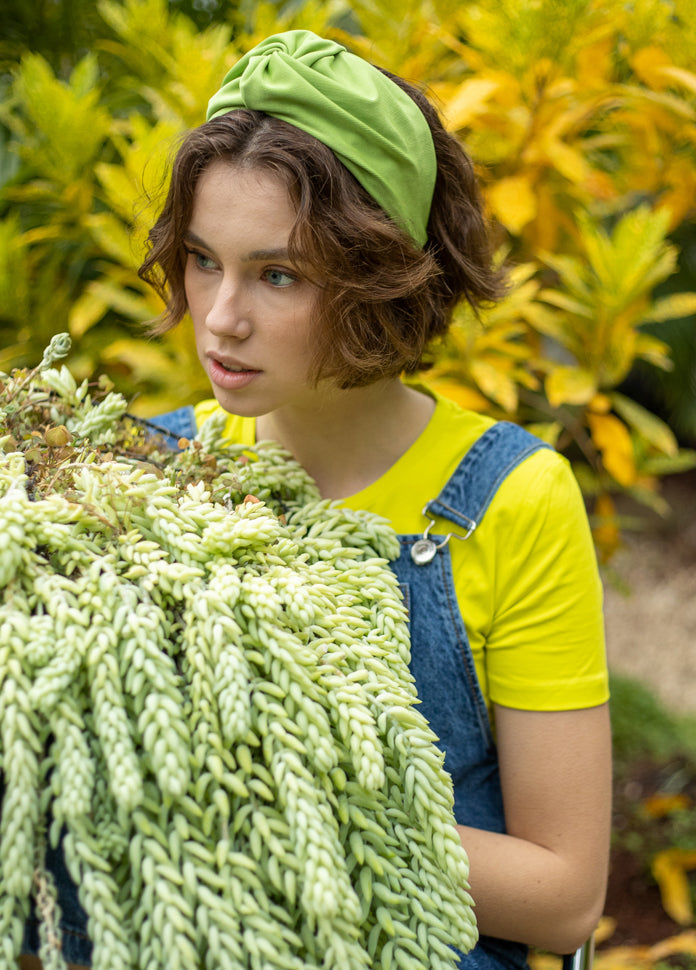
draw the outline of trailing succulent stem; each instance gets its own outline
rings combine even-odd
[[[259,967],[453,967],[453,946],[469,950],[477,937],[467,886],[468,865],[454,826],[451,785],[431,731],[416,707],[405,612],[389,562],[399,546],[384,521],[323,502],[303,470],[273,444],[260,445],[250,454],[220,445],[215,424],[174,452],[127,413],[124,399],[99,387],[78,386],[67,369],[47,366],[3,378],[0,408],[0,753],[4,783],[0,843],[0,969],[14,965],[32,895],[41,920],[45,965],[61,967],[56,895],[42,859],[45,838],[61,846],[87,915],[95,968]]]

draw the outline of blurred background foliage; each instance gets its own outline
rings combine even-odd
[[[609,559],[626,527],[615,502],[623,494],[664,513],[660,477],[696,466],[696,74],[693,70],[696,32],[691,0],[403,0],[396,18],[389,0],[291,0],[286,3],[233,0],[4,0],[0,15],[0,371],[34,363],[53,333],[69,329],[75,343],[70,365],[78,379],[106,372],[143,416],[197,400],[210,394],[186,324],[156,342],[146,337],[144,325],[161,311],[159,301],[136,277],[146,234],[162,196],[168,164],[180,134],[203,119],[208,98],[240,54],[273,31],[302,27],[332,36],[357,52],[429,89],[445,119],[476,161],[501,256],[511,266],[512,289],[504,302],[475,319],[463,309],[427,380],[468,407],[522,422],[569,456],[590,506],[599,556]]]

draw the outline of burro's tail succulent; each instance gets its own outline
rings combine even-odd
[[[320,500],[314,485],[288,455],[269,443],[247,450],[222,446],[214,423],[176,453],[168,451],[131,416],[120,396],[74,381],[67,368],[51,368],[56,355],[32,372],[3,376],[0,409],[0,749],[3,789],[0,829],[0,969],[16,965],[31,897],[42,920],[42,958],[46,967],[61,967],[59,916],[44,850],[63,833],[65,861],[79,890],[96,968],[283,968],[449,968],[476,940],[467,862],[454,825],[451,783],[429,726],[419,711],[409,660],[408,623],[390,562],[399,546],[385,522]]]

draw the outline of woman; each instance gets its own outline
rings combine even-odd
[[[160,332],[191,316],[201,363],[210,378],[215,400],[161,419],[174,435],[189,433],[217,407],[229,413],[225,435],[240,444],[273,438],[287,448],[315,479],[323,496],[388,517],[402,538],[402,556],[394,565],[407,598],[412,638],[412,665],[424,711],[438,736],[455,786],[455,816],[470,860],[470,882],[482,939],[461,965],[472,967],[525,967],[528,944],[561,953],[572,951],[591,934],[602,911],[607,870],[610,796],[610,740],[599,578],[581,496],[565,460],[520,429],[466,411],[401,376],[417,373],[432,342],[446,332],[454,306],[463,298],[474,307],[499,297],[503,284],[495,271],[470,161],[420,92],[333,43],[302,30],[273,36],[238,61],[210,103],[207,122],[186,137],[178,153],[164,210],[150,234],[150,251],[140,272],[168,302]]]
[[[610,790],[610,749],[599,580],[580,496],[564,459],[525,440],[508,444],[501,427],[399,379],[419,369],[429,342],[446,331],[452,309],[462,296],[475,306],[500,294],[469,160],[420,93],[333,43],[295,30],[269,39],[240,60],[209,104],[208,122],[189,136],[179,152],[165,209],[151,234],[151,251],[141,271],[168,299],[163,330],[190,313],[201,361],[217,399],[195,409],[198,422],[218,406],[230,413],[227,434],[239,443],[271,438],[285,445],[315,479],[323,496],[385,515],[403,537],[404,551],[395,568],[408,589],[415,673],[425,712],[439,735],[455,785],[457,819],[470,860],[472,893],[483,939],[469,960],[522,966],[526,950],[509,940],[569,953],[591,933],[601,912],[607,868]],[[483,456],[476,467],[451,478],[477,440]],[[416,547],[430,562],[416,562],[410,551],[424,532],[436,542]],[[465,542],[460,541],[482,510],[487,514]],[[478,507],[465,505],[475,489],[483,490]],[[506,474],[488,508],[487,493]]]

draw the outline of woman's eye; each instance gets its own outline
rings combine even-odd
[[[187,249],[186,251],[189,257],[193,259],[197,267],[204,270],[214,269],[216,264],[212,258],[202,253],[192,249]]]
[[[293,276],[280,270],[270,269],[265,271],[264,276],[267,281],[272,285],[276,287],[283,287],[288,286],[296,282],[296,277]]]
[[[212,258],[201,253],[194,253],[197,265],[202,269],[211,269],[215,268],[215,263]]]

